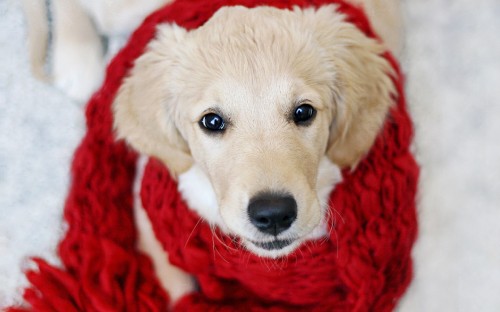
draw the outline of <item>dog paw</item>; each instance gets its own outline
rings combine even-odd
[[[86,102],[101,83],[103,78],[105,64],[103,56],[102,48],[100,44],[90,44],[84,42],[78,43],[66,44],[55,49],[54,52],[53,66],[54,82],[55,86],[61,90],[71,98],[79,102]]]

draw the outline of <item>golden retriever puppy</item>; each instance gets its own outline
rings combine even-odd
[[[341,178],[339,168],[348,167],[354,168],[370,149],[384,121],[392,100],[391,67],[381,55],[386,48],[366,36],[336,11],[335,6],[326,6],[316,9],[281,10],[269,7],[249,9],[242,7],[223,7],[202,27],[189,31],[175,25],[166,24],[159,27],[157,35],[140,58],[122,85],[113,105],[116,133],[142,154],[159,158],[178,179],[179,190],[188,204],[206,221],[230,235],[237,237],[246,248],[259,256],[274,258],[288,255],[306,240],[319,238],[327,234],[326,220],[328,194]],[[151,230],[151,226],[137,200],[136,213],[140,235],[140,247],[151,256],[160,279],[174,301],[182,295],[194,289],[194,283],[187,275],[170,264]]]

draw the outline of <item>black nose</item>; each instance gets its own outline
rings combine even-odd
[[[260,194],[251,199],[248,208],[248,213],[252,224],[262,232],[269,234],[275,235],[275,236],[289,228],[295,220],[297,216],[297,205],[295,199],[289,195],[283,195],[268,193]]]

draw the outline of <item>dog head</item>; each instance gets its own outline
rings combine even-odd
[[[157,36],[137,61],[128,78],[124,81],[114,102],[115,126],[118,137],[125,139],[140,152],[157,157],[164,162],[175,177],[197,166],[207,178],[214,192],[219,214],[228,233],[238,236],[251,251],[263,256],[277,257],[289,253],[310,235],[325,217],[326,210],[320,201],[319,193],[324,184],[321,172],[331,167],[329,161],[341,167],[354,167],[371,147],[390,107],[393,89],[390,66],[381,55],[383,49],[376,41],[369,39],[330,5],[317,9],[296,9],[292,11],[263,7],[248,9],[241,7],[227,7],[220,10],[202,27],[189,31],[175,25],[160,25]]]

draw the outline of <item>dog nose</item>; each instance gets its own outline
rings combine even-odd
[[[290,227],[297,217],[297,205],[295,200],[291,195],[265,194],[258,195],[251,199],[248,208],[248,213],[252,224],[264,233],[271,234],[276,236]]]

